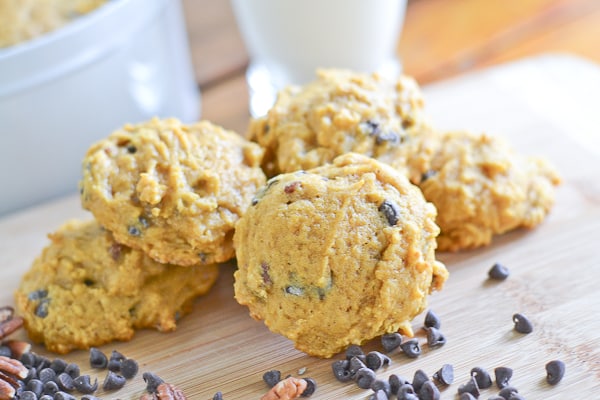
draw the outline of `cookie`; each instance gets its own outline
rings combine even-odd
[[[18,312],[24,317],[25,327],[32,340],[43,343],[50,351],[65,353],[75,349],[86,349],[116,340],[125,341],[132,338],[135,329],[154,328],[164,332],[175,330],[178,317],[190,311],[195,297],[207,293],[219,275],[217,265],[204,265],[192,267],[183,267],[156,263],[140,251],[129,248],[116,242],[111,234],[95,221],[69,221],[49,236],[51,242],[34,262],[31,268],[23,277],[14,297]]]
[[[412,78],[404,76],[395,81],[387,80],[377,74],[362,74],[344,70],[329,69],[318,71],[316,80],[304,86],[291,86],[279,92],[276,102],[265,117],[251,121],[248,136],[266,149],[263,168],[269,177],[279,173],[313,168],[332,161],[336,156],[350,152],[355,152],[384,161],[388,158],[393,159],[397,148],[409,137],[423,129],[427,122],[423,114],[423,100],[419,87]]]
[[[436,221],[442,231],[438,239],[438,249],[442,251],[455,251],[488,245],[494,236],[520,227],[531,228],[542,222],[553,206],[554,200],[554,187],[560,183],[560,178],[554,169],[543,159],[523,156],[514,152],[507,142],[498,137],[461,131],[434,132],[413,138],[406,147],[408,164],[400,165],[402,169],[408,168],[411,181],[419,186],[425,198],[436,206],[438,213]]]
[[[436,210],[404,176],[385,164],[361,155],[350,153],[334,159],[333,163],[303,172],[282,174],[271,179],[259,192],[247,212],[237,223],[234,239],[238,264],[234,282],[235,298],[240,304],[248,306],[251,316],[264,322],[271,330],[292,340],[298,349],[315,356],[329,357],[351,344],[358,344],[385,333],[400,331],[411,336],[411,320],[425,309],[429,293],[442,287],[448,275],[446,268],[434,256],[439,229],[435,222]]]
[[[158,262],[188,266],[204,263],[224,262],[234,256],[232,241],[234,225],[249,205],[256,190],[264,184],[266,179],[260,167],[263,152],[258,145],[250,142],[235,133],[205,121],[187,126],[175,119],[153,119],[142,124],[125,126],[90,147],[83,162],[83,178],[81,182],[81,198],[83,207],[91,211],[100,224],[112,232],[118,242],[143,251]]]

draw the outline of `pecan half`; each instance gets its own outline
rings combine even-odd
[[[147,393],[140,397],[140,400],[188,400],[184,393],[173,385],[165,382],[162,382],[157,388],[157,393]]]
[[[289,377],[279,382],[264,395],[262,396],[260,400],[291,400],[299,398],[305,390],[307,386],[307,382],[303,379],[300,379],[292,377]]]
[[[23,326],[23,317],[15,317],[14,318],[10,318],[0,323],[0,340],[4,338],[19,329]]]
[[[18,360],[9,358],[4,356],[0,356],[0,372],[12,375],[22,379],[26,378],[28,374],[28,369]]]
[[[13,399],[16,393],[16,389],[9,383],[1,379],[0,380],[0,400],[8,400]]]

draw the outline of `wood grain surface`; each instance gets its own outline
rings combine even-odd
[[[438,254],[452,273],[445,289],[430,298],[430,307],[442,318],[442,329],[449,342],[438,350],[424,347],[422,357],[412,360],[397,352],[391,353],[392,364],[377,374],[383,379],[394,373],[411,378],[418,368],[431,375],[445,363],[454,364],[456,382],[442,390],[442,399],[454,399],[459,385],[467,381],[471,367],[480,366],[491,372],[497,366],[508,366],[514,369],[513,385],[528,399],[596,398],[600,392],[600,323],[597,317],[600,306],[600,282],[598,234],[600,230],[600,154],[598,143],[596,110],[587,104],[600,104],[600,91],[590,89],[600,86],[600,69],[578,59],[546,57],[509,65],[425,87],[425,96],[428,109],[438,126],[482,130],[507,137],[521,152],[546,156],[558,167],[565,181],[557,192],[557,203],[549,218],[538,228],[530,231],[520,230],[498,237],[488,248],[453,254]],[[131,342],[103,345],[105,353],[115,349],[140,362],[140,372],[151,371],[184,390],[190,399],[211,399],[215,392],[222,391],[225,399],[257,399],[268,390],[260,377],[271,368],[299,377],[298,369],[307,368],[303,377],[314,377],[318,385],[315,399],[366,399],[370,393],[351,383],[338,383],[331,374],[331,360],[315,359],[295,350],[289,341],[268,331],[264,325],[250,318],[246,309],[234,302],[232,285],[233,264],[223,265],[217,286],[207,295],[198,299],[192,313],[182,319],[176,332],[164,334],[149,330],[139,331]],[[79,208],[78,198],[73,196],[0,219],[0,304],[13,304],[12,295],[23,273],[48,242],[45,236],[69,218],[91,218]],[[553,359],[562,359],[568,368],[564,380],[553,388],[545,383],[544,364]],[[118,392],[97,394],[106,399],[138,399],[145,387],[140,374]],[[512,315],[517,312],[525,313],[534,323],[534,331],[527,336],[513,331]],[[82,371],[102,380],[106,373],[89,369],[87,352],[78,351],[62,357],[80,364]],[[494,262],[503,262],[512,272],[505,282],[492,282],[487,279],[487,271]],[[426,342],[422,329],[423,315],[413,321],[419,341]],[[382,350],[377,339],[365,345],[365,350]],[[482,398],[487,398],[498,391],[490,389],[482,391]],[[36,346],[34,351],[51,356],[43,348]],[[214,113],[226,117],[227,111],[214,109]],[[16,337],[27,338],[22,331]]]

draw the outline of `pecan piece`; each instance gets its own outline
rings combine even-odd
[[[13,399],[16,393],[16,389],[9,383],[8,382],[3,380],[4,379],[0,379],[0,400],[8,400]]]
[[[27,377],[29,372],[27,368],[18,360],[3,356],[0,356],[0,372],[18,377],[18,378],[23,379]]]
[[[289,377],[279,382],[264,395],[262,396],[260,400],[292,400],[300,397],[307,387],[307,383],[304,379],[300,379],[292,377]]]
[[[0,339],[2,339],[19,329],[23,326],[23,317],[15,317],[5,320],[0,323]]]
[[[147,393],[140,397],[140,400],[188,400],[183,391],[174,386],[174,385],[164,382],[157,387],[156,393]]]

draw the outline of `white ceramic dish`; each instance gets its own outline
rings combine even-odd
[[[88,146],[125,123],[142,121],[155,116],[175,116],[189,123],[199,118],[200,98],[194,79],[180,0],[112,0],[92,13],[78,18],[62,28],[30,41],[0,50],[0,215],[67,193],[75,193],[80,175],[81,161]]]

